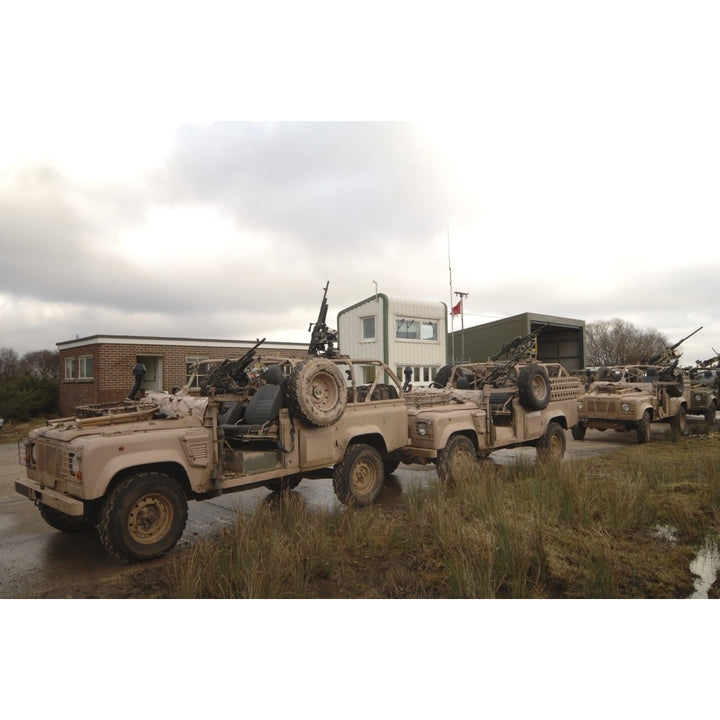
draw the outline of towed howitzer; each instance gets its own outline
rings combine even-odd
[[[671,364],[671,367],[666,370],[663,370],[663,372],[673,371],[678,364],[680,355],[676,355],[674,351],[678,347],[684,342],[701,330],[702,326],[672,345],[668,347],[662,352],[653,356],[647,361],[646,365],[662,365]]]
[[[312,332],[311,339],[308,350],[308,355],[323,355],[327,357],[333,357],[338,354],[338,350],[335,346],[337,339],[337,331],[328,327],[326,323],[326,318],[328,309],[327,292],[329,285],[329,280],[325,286],[317,321],[314,323],[310,323],[308,330]]]
[[[251,380],[246,371],[253,360],[256,350],[266,339],[259,340],[240,358],[234,361],[226,359],[209,373],[202,383],[200,389],[201,395],[206,396],[213,394],[232,393],[249,384]],[[199,361],[198,365],[203,363]]]

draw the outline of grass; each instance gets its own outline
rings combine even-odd
[[[488,463],[454,486],[431,485],[428,489],[407,491],[404,506],[390,509],[376,506],[357,510],[342,508],[318,513],[307,510],[299,493],[272,497],[252,515],[236,515],[234,527],[217,538],[200,541],[169,565],[170,595],[187,598],[677,598],[691,595],[694,577],[688,567],[698,545],[720,531],[720,446],[717,435],[699,434],[664,442],[629,447],[627,451],[586,461],[496,466]],[[672,534],[657,532],[658,527],[672,528]]]

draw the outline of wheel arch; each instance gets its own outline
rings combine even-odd
[[[371,432],[354,436],[349,439],[346,444],[345,451],[352,445],[365,444],[373,447],[383,456],[387,454],[388,452],[385,440],[382,434],[378,432]]]
[[[566,415],[561,413],[550,418],[548,422],[548,426],[554,422],[560,425],[564,430],[568,430],[568,424]]]
[[[466,428],[467,429],[462,429],[452,432],[446,437],[442,447],[446,447],[449,442],[455,437],[459,436],[463,436],[467,438],[472,442],[474,447],[476,451],[479,451],[479,443],[477,433],[473,430]]]
[[[153,472],[166,475],[174,479],[181,488],[188,499],[193,496],[189,478],[185,469],[181,463],[170,461],[141,464],[127,467],[120,470],[112,477],[108,485],[107,494],[116,486],[126,478],[136,474]]]

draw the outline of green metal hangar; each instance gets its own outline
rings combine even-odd
[[[580,370],[585,367],[585,321],[575,319],[527,312],[517,315],[451,332],[448,339],[448,357],[451,363],[454,356],[458,362],[484,362],[516,337],[523,337],[539,329],[537,348],[537,359],[544,362],[559,362],[569,371]]]

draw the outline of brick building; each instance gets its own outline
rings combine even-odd
[[[161,391],[183,386],[188,383],[190,367],[199,360],[238,359],[256,343],[249,341],[211,340],[107,335],[97,335],[79,339],[57,343],[60,365],[59,409],[62,416],[72,415],[77,405],[123,401],[134,385],[133,367],[139,362],[147,368],[141,389]],[[308,343],[282,343],[264,342],[257,351],[259,355],[303,358],[307,355]]]

